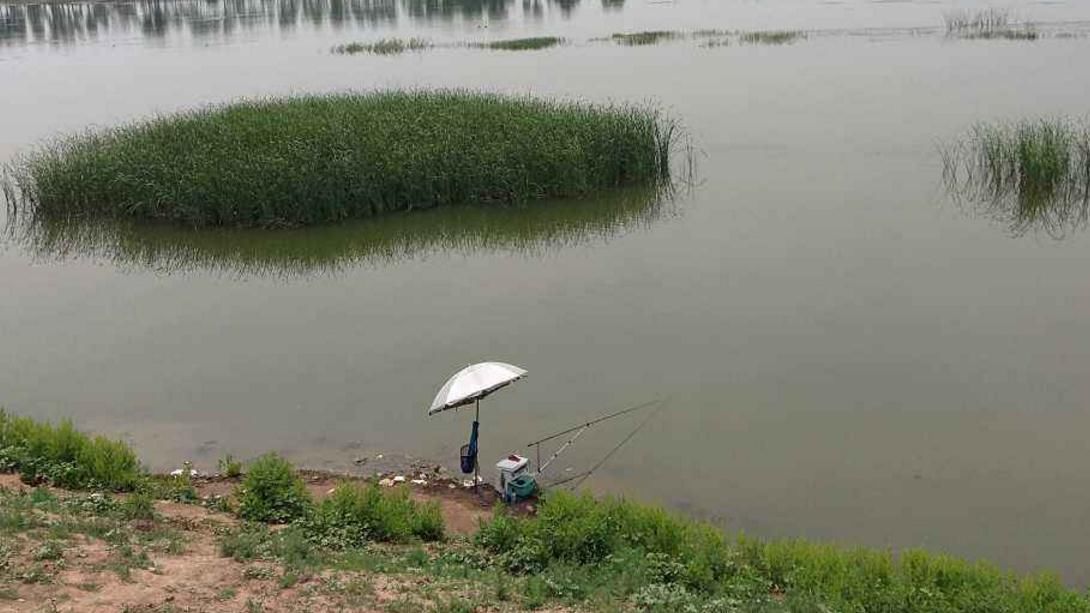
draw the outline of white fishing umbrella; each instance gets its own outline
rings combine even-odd
[[[473,403],[525,376],[527,371],[517,366],[500,362],[483,362],[468,366],[454,374],[441,388],[435,398],[428,412],[431,415],[450,409]]]
[[[485,362],[470,365],[451,376],[438,392],[428,412],[428,416],[475,402],[476,411],[469,445],[462,446],[461,457],[463,473],[474,472],[474,490],[479,480],[479,465],[477,461],[477,448],[479,421],[479,401],[490,394],[524,377],[528,371],[516,366],[500,362]]]

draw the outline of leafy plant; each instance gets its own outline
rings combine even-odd
[[[240,517],[253,521],[280,523],[288,522],[302,517],[308,513],[312,503],[304,484],[288,461],[273,452],[259,457],[250,467],[238,491],[238,513]]]
[[[374,484],[360,485],[349,481],[339,485],[331,496],[322,501],[317,507],[315,512],[305,523],[307,532],[315,540],[327,546],[342,547],[358,546],[370,541],[404,542],[414,538],[429,541],[442,539],[444,530],[443,519],[437,503],[420,503],[411,499],[407,487],[384,489]]]
[[[120,507],[121,513],[126,519],[133,520],[150,520],[156,517],[155,509],[152,498],[146,493],[142,492],[131,494],[121,502]]]
[[[63,420],[57,425],[24,417],[13,416],[0,409],[0,470],[18,470],[23,481],[32,484],[46,483],[62,487],[77,489],[101,488],[118,491],[132,490],[145,476],[134,452],[128,444],[99,436],[90,436],[76,430],[71,420]]]

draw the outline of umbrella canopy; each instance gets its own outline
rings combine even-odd
[[[436,396],[428,413],[429,415],[472,403],[509,384],[525,376],[528,371],[513,365],[500,362],[483,362],[468,366],[454,374],[442,387]]]

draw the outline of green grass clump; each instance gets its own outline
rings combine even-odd
[[[747,44],[755,44],[778,45],[789,44],[806,38],[806,33],[799,31],[778,30],[774,31],[759,31],[743,32],[739,34],[739,42]]]
[[[804,541],[763,542],[743,537],[731,542],[713,527],[675,516],[656,508],[617,499],[602,500],[553,491],[541,502],[537,516],[521,518],[499,511],[483,524],[475,542],[506,572],[529,577],[522,591],[539,605],[552,598],[568,602],[622,600],[635,604],[640,610],[881,611],[912,613],[947,613],[985,611],[1080,613],[1090,611],[1090,599],[1065,588],[1057,578],[1047,574],[1020,578],[983,563],[973,563],[920,551],[892,552],[862,548],[850,549]]]
[[[561,44],[565,41],[563,38],[551,36],[534,37],[494,41],[473,44],[474,47],[496,50],[508,50],[512,51],[529,50],[535,50],[553,47]]]
[[[270,453],[260,457],[252,463],[238,491],[238,516],[251,521],[278,523],[285,523],[304,517],[309,511],[312,505],[311,498],[304,485],[291,463],[275,453]]]
[[[989,8],[974,12],[966,11],[957,11],[944,14],[947,35],[960,38],[975,39],[1036,40],[1039,35],[1035,28],[1029,23],[1019,25],[1012,22],[1009,14],[1005,9]]]
[[[992,216],[1005,222],[1015,234],[1038,229],[1059,237],[1071,230],[1085,227],[1090,209],[1090,125],[1062,118],[1004,124],[979,123],[959,140],[943,147],[944,180],[952,196],[978,206]]]
[[[437,502],[422,503],[411,500],[407,487],[384,489],[374,484],[362,485],[346,482],[339,485],[333,494],[317,505],[313,514],[304,524],[306,533],[314,540],[324,545],[339,548],[359,546],[371,541],[396,542],[406,542],[414,538],[426,541],[440,540],[444,533],[444,524]]]
[[[679,135],[675,124],[648,108],[591,105],[457,91],[398,91],[377,93],[321,95],[247,102],[193,111],[61,140],[17,161],[6,173],[6,191],[25,218],[58,220],[85,219],[161,220],[191,226],[276,227],[328,223],[398,211],[474,203],[517,204],[553,197],[572,197],[629,185],[667,185],[670,176],[669,155]]]
[[[65,420],[56,425],[47,422],[11,415],[0,409],[0,471],[17,471],[26,483],[45,483],[73,489],[105,489],[117,491],[128,491],[136,487],[144,475],[135,453],[127,443],[98,436],[93,436],[77,431],[70,420]]]
[[[673,31],[644,31],[632,33],[615,33],[610,37],[615,43],[628,46],[639,46],[655,44],[682,37],[681,33]]]
[[[418,51],[430,48],[432,44],[427,40],[416,38],[403,39],[397,38],[386,38],[370,43],[356,42],[334,46],[331,51],[336,54],[345,54],[352,55],[362,53],[368,53],[380,55],[394,55],[403,53],[407,51]]]

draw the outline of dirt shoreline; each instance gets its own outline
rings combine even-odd
[[[141,550],[144,562],[131,567],[118,568],[116,544],[84,534],[70,535],[54,555],[50,538],[32,538],[26,533],[13,535],[13,545],[0,546],[0,566],[21,570],[21,581],[0,591],[0,613],[77,612],[81,613],[214,611],[275,612],[314,611],[377,611],[400,610],[420,594],[438,588],[429,578],[416,575],[369,571],[324,570],[314,575],[295,577],[272,561],[239,561],[224,555],[220,545],[223,535],[243,525],[234,515],[215,509],[218,499],[232,496],[242,477],[197,475],[190,478],[199,499],[193,503],[155,501],[155,520],[135,520],[114,528],[141,536],[170,531],[174,544],[160,548],[153,543]],[[399,471],[383,471],[369,477],[318,470],[298,470],[310,493],[317,501],[331,494],[342,483],[380,480],[384,484],[409,487],[411,498],[439,503],[449,543],[419,546],[429,552],[469,538],[501,499],[492,485],[482,483],[476,491],[467,482],[433,465],[429,472],[418,465]],[[16,474],[0,474],[0,494],[6,497],[28,497],[47,492],[59,499],[74,498],[93,500],[95,495],[50,487],[36,488],[23,483]],[[533,503],[523,503],[515,509],[520,513],[533,513]],[[49,520],[59,524],[75,520],[60,516]],[[376,550],[400,551],[397,546],[376,546]]]

